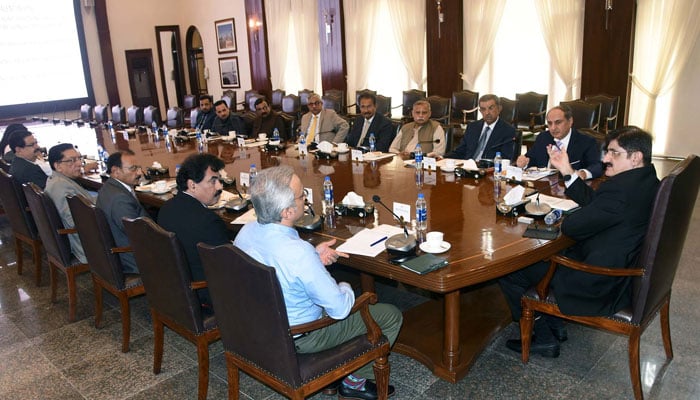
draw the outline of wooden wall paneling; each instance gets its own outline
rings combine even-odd
[[[106,0],[95,0],[95,13],[99,44],[108,99],[110,105],[114,105],[121,104],[118,87],[113,53],[109,26],[107,14]]]
[[[462,81],[459,74],[463,71],[463,5],[461,0],[445,0],[439,1],[444,22],[439,23],[438,6],[438,0],[427,0],[426,4],[427,84],[428,94],[450,97],[453,91],[462,89]]]
[[[586,0],[585,9],[582,73],[581,96],[602,93],[620,96],[620,108],[618,120],[618,126],[626,125],[627,118],[627,110],[629,103],[630,79],[629,74],[632,68],[636,6],[635,0],[615,0],[612,4],[612,10],[608,11],[607,28],[606,30],[606,18],[605,1],[597,0]]]
[[[318,5],[318,21],[321,64],[322,84],[323,91],[330,89],[337,89],[347,92],[347,70],[345,57],[344,16],[342,0],[319,0]]]
[[[245,0],[246,22],[249,53],[252,88],[270,99],[272,88],[270,77],[269,56],[268,52],[265,17],[263,0]],[[257,29],[250,26],[251,21],[263,23]]]

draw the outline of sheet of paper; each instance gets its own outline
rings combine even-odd
[[[410,223],[411,219],[411,208],[409,204],[394,202],[393,205],[393,212],[400,217],[403,217],[404,221],[408,224]]]
[[[257,217],[253,208],[252,208],[248,210],[248,211],[241,215],[231,222],[231,224],[245,224],[249,222],[256,221]]]
[[[395,154],[391,153],[371,152],[364,154],[364,161],[375,161],[387,158],[393,158]],[[355,159],[354,156],[353,159]]]
[[[545,169],[541,170],[529,169],[523,172],[522,179],[524,181],[535,181],[553,174],[557,173],[557,169]]]
[[[375,257],[380,253],[385,250],[385,240],[380,240],[398,234],[403,233],[403,229],[392,225],[382,224],[375,228],[371,229],[365,229],[359,232],[342,244],[336,248],[336,250],[350,254],[362,255],[371,257]],[[379,241],[379,244],[371,245]]]
[[[539,194],[539,199],[540,203],[546,204],[555,209],[560,209],[564,211],[569,211],[580,206],[575,202],[573,200],[555,197],[542,194]],[[528,197],[532,202],[536,202],[538,194],[534,194]]]

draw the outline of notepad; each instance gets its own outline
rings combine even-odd
[[[448,263],[447,259],[433,255],[433,254],[428,253],[422,255],[418,257],[413,258],[400,264],[400,266],[408,270],[416,273],[422,275],[427,273],[438,269],[447,265]]]

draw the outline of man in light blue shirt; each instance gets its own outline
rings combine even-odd
[[[359,314],[348,315],[354,303],[354,292],[347,282],[336,283],[324,265],[330,265],[340,257],[349,257],[331,248],[335,240],[324,242],[315,247],[300,238],[293,224],[303,215],[305,194],[302,183],[291,167],[283,166],[265,169],[259,173],[251,188],[251,199],[257,215],[257,221],[245,224],[233,243],[259,262],[275,268],[283,294],[290,324],[297,325],[321,318],[324,313],[331,317],[342,321],[331,326],[311,332],[295,339],[296,350],[301,353],[316,352],[331,348],[352,338],[367,332]],[[368,380],[374,376],[371,364],[367,364],[344,379],[337,390],[343,397],[369,399],[377,399],[375,383]],[[392,305],[379,303],[370,306],[370,312],[392,345],[398,335],[402,321],[402,313]],[[394,394],[394,388],[390,386],[389,393]]]

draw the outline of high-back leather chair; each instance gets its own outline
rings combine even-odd
[[[198,99],[197,95],[193,94],[185,94],[183,98],[183,111],[188,112],[192,109],[198,107]]]
[[[340,115],[346,115],[347,113],[346,100],[347,102],[346,96],[344,90],[336,89],[329,89],[324,91],[324,96],[331,97],[335,98],[339,105],[338,107],[340,108],[335,111]],[[327,106],[326,106],[324,98],[324,108],[332,108]]]
[[[602,133],[607,134],[608,132],[616,129],[617,125],[620,96],[612,96],[604,94],[598,94],[596,95],[585,96],[585,100],[591,102],[596,102],[601,103],[599,131]]]
[[[293,94],[289,94],[284,96],[282,102],[282,111],[288,115],[296,119],[300,119],[300,114],[301,110],[300,101],[298,96]]]
[[[516,93],[516,99],[518,102],[518,107],[516,117],[517,124],[516,128],[533,132],[541,131],[545,129],[545,117],[548,98],[548,94],[541,94],[531,91],[526,93]]]
[[[388,118],[391,118],[391,97],[381,95],[377,95],[376,108],[376,112],[381,114]]]
[[[127,110],[127,114],[128,122],[129,126],[135,126],[142,125],[144,118],[143,109],[135,105],[131,105]]]
[[[172,107],[167,110],[167,126],[170,128],[179,128],[184,125],[183,118],[183,114],[182,110],[178,107]]]
[[[285,95],[286,95],[286,91],[281,89],[276,89],[272,91],[271,96],[271,103],[270,105],[273,110],[278,111],[282,111],[282,100]]]
[[[68,197],[68,204],[75,221],[77,230],[89,264],[92,277],[95,302],[95,327],[99,328],[101,323],[103,310],[103,289],[115,296],[119,301],[122,317],[122,352],[129,352],[130,326],[130,312],[129,299],[144,294],[145,290],[139,275],[130,274],[124,275],[119,253],[129,252],[130,248],[117,248],[109,224],[103,211],[81,196],[77,195]]]
[[[192,128],[194,128],[198,117],[199,111],[200,113],[199,108],[194,108],[190,111],[189,116],[189,126]]]
[[[260,264],[244,252],[230,244],[214,247],[199,243],[198,248],[205,272],[208,278],[211,297],[219,319],[228,372],[229,399],[237,399],[239,390],[238,369],[243,371],[290,398],[301,400],[369,362],[375,361],[374,370],[380,399],[386,399],[388,391],[389,367],[387,357],[389,349],[388,340],[371,316],[368,307],[369,301],[376,299],[376,294],[366,293],[356,299],[352,312],[360,310],[368,332],[333,348],[316,353],[301,354],[296,352],[293,336],[330,325],[338,321],[327,317],[298,326],[290,326],[281,288],[274,268]]]
[[[266,97],[261,94],[254,94],[250,96],[249,95],[247,102],[247,107],[246,111],[249,111],[255,113],[256,111],[255,104],[258,100],[259,99],[266,99],[264,98]]]
[[[443,124],[448,124],[450,116],[451,108],[451,99],[449,98],[438,96],[429,96],[427,99],[431,106],[431,114],[430,118],[439,122]]]
[[[673,359],[669,320],[669,308],[672,286],[684,245],[700,184],[700,158],[693,154],[679,164],[662,180],[656,196],[647,231],[636,265],[629,268],[604,268],[586,264],[557,255],[551,258],[550,273],[535,288],[531,288],[522,298],[523,312],[521,321],[522,355],[523,363],[528,361],[532,327],[535,313],[544,313],[627,336],[630,374],[635,399],[643,399],[640,375],[639,354],[640,336],[660,311],[661,334],[667,359]],[[554,294],[548,291],[550,280],[557,265],[599,275],[631,277],[633,290],[631,306],[609,316],[599,317],[590,317],[566,315],[559,310]]]
[[[109,105],[103,105],[99,104],[95,106],[94,110],[95,118],[95,122],[99,124],[104,123],[106,123],[109,119],[108,115],[109,109]]]
[[[284,122],[286,130],[286,136],[290,142],[296,140],[296,134],[295,130],[297,122],[296,119],[285,113],[279,113],[280,117]]]
[[[224,100],[229,108],[230,108],[234,111],[236,111],[237,105],[237,95],[235,91],[230,89],[223,92],[221,100]],[[245,104],[244,107],[245,109]]]
[[[41,250],[42,244],[38,234],[37,228],[32,216],[28,211],[26,198],[22,189],[18,182],[4,170],[0,170],[0,198],[5,212],[9,220],[15,239],[15,252],[17,263],[17,273],[21,276],[23,267],[23,254],[22,243],[28,244],[32,249],[33,259],[35,271],[35,282],[38,287],[41,281],[41,269],[42,265]]]
[[[343,103],[337,96],[333,95],[325,95],[321,97],[324,109],[330,109],[334,110],[337,114],[342,116],[344,111]]]
[[[594,102],[590,102],[579,99],[577,100],[559,102],[561,106],[566,106],[570,108],[572,112],[573,122],[573,127],[579,130],[587,129],[588,130],[598,130],[599,125],[600,111],[601,107],[600,103]]]
[[[450,123],[455,124],[467,124],[478,119],[477,117],[479,93],[468,90],[454,91],[452,97],[452,109]]]
[[[164,230],[147,217],[142,217],[135,219],[124,219],[124,227],[132,247],[145,289],[152,316],[154,333],[154,359],[153,370],[155,374],[160,373],[163,353],[164,333],[164,325],[196,345],[198,358],[198,400],[206,400],[209,378],[209,344],[219,340],[220,336],[216,319],[211,309],[202,307],[195,290],[206,286],[206,282],[192,281],[191,275],[185,253],[175,234]]]
[[[425,91],[420,90],[416,89],[410,89],[412,90],[402,91],[402,118],[406,121],[412,120],[412,110],[413,106],[416,101],[425,99],[427,95]]]
[[[151,105],[147,106],[149,107],[144,108],[143,113],[143,119],[145,125],[150,126],[155,122],[156,125],[159,126],[161,125],[161,117],[159,108]]]
[[[310,95],[314,93],[313,90],[305,89],[298,91],[298,95],[300,100],[301,110],[302,114],[306,113],[309,111],[308,106],[308,99]]]
[[[76,275],[89,271],[89,265],[81,263],[72,255],[68,235],[77,231],[73,228],[65,229],[54,203],[39,187],[32,183],[23,184],[23,190],[43,244],[46,250],[50,273],[51,291],[51,301],[56,303],[57,279],[58,270],[66,275],[68,291],[69,322],[75,321],[76,315],[77,298]]]
[[[517,123],[516,119],[518,108],[518,100],[512,100],[504,97],[500,97],[501,108],[502,107],[499,117],[500,119],[516,128]]]
[[[90,122],[94,120],[93,109],[92,105],[87,104],[83,104],[80,108],[80,119],[84,122]]]
[[[111,108],[111,110],[112,120],[114,124],[127,124],[126,109],[118,104]]]
[[[519,156],[522,154],[523,136],[523,132],[516,129],[516,133],[514,138],[513,147],[514,145],[513,152],[513,156],[511,159],[511,163],[514,164]]]

